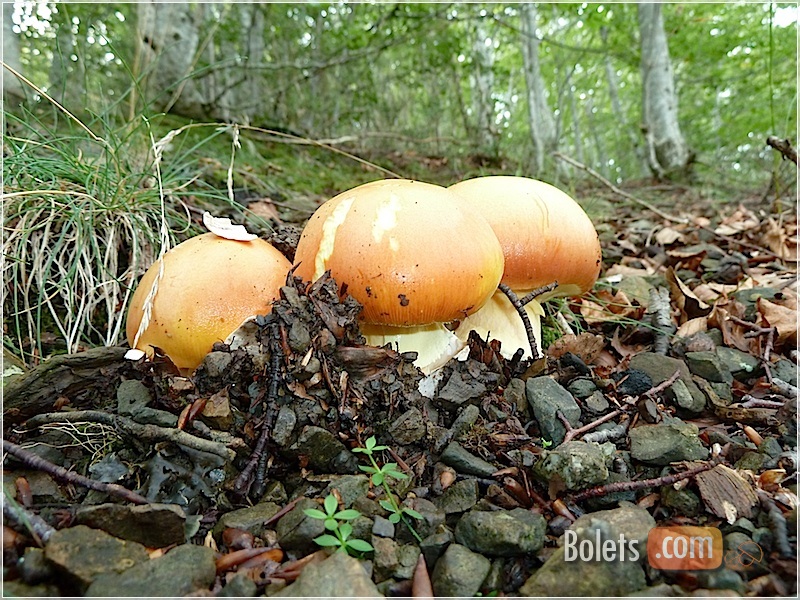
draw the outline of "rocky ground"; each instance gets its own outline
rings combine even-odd
[[[125,348],[102,348],[46,361],[30,373],[4,378],[4,594],[24,596],[361,596],[796,595],[797,429],[796,219],[790,214],[741,206],[668,220],[636,206],[600,229],[605,268],[594,294],[549,308],[547,356],[532,363],[502,359],[495,344],[472,338],[467,361],[452,361],[432,378],[424,378],[406,355],[362,345],[357,319],[359,306],[329,278],[308,286],[290,279],[272,313],[247,325],[230,345],[218,345],[191,378],[180,377],[166,358],[135,363],[122,359]],[[718,527],[724,539],[725,561],[714,570],[670,571],[651,567],[645,550],[648,531],[664,524]],[[626,560],[569,561],[564,543],[569,534],[580,540],[630,540],[637,551]],[[283,232],[282,251],[291,254],[293,237]]]

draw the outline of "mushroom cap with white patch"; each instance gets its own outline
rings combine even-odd
[[[488,222],[444,187],[412,180],[392,179],[371,182],[344,192],[326,202],[312,215],[301,236],[295,256],[296,274],[312,282],[329,270],[339,284],[347,284],[347,291],[364,306],[362,317],[365,323],[404,327],[409,327],[457,320],[477,310],[491,297],[501,279],[504,263],[502,249]]]

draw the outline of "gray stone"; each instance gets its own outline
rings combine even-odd
[[[691,373],[685,363],[681,360],[650,352],[644,352],[636,355],[631,359],[630,368],[646,372],[651,378],[654,386],[668,380],[676,371],[679,371],[679,379],[684,383],[697,404],[705,403],[705,397],[692,379]],[[674,393],[669,387],[665,392],[665,396],[669,401],[674,401]]]
[[[288,343],[290,348],[297,354],[302,355],[306,353],[311,342],[311,335],[306,325],[299,319],[293,319],[288,334]]]
[[[52,564],[45,558],[44,549],[33,547],[27,547],[23,555],[16,565],[21,577],[27,584],[32,585],[52,581],[58,576]]]
[[[555,477],[559,478],[568,489],[573,490],[583,489],[587,487],[605,482],[609,475],[609,467],[616,449],[612,443],[599,444],[580,441],[572,441],[563,444],[556,449],[543,451],[539,460],[534,467],[535,474],[544,482],[548,482]]]
[[[450,442],[441,455],[440,460],[460,473],[473,475],[481,477],[489,477],[498,469],[495,466],[465,450],[461,445],[456,442]]]
[[[458,414],[451,427],[453,438],[460,441],[468,437],[470,432],[475,425],[480,416],[480,409],[474,405],[467,405]]]
[[[375,536],[389,538],[393,538],[395,534],[395,525],[387,519],[381,516],[375,516],[372,529],[372,534]]]
[[[256,597],[258,589],[256,584],[251,577],[244,573],[235,573],[227,576],[225,584],[221,591],[217,595],[217,597],[246,598]]]
[[[294,411],[289,406],[281,406],[276,417],[272,433],[272,438],[279,446],[284,447],[288,446],[291,442],[293,432],[297,422],[297,417]]]
[[[773,376],[796,387],[798,384],[798,369],[797,365],[786,359],[779,359],[775,364],[771,366],[771,369]]]
[[[214,581],[216,574],[214,550],[205,546],[185,544],[171,550],[161,557],[141,563],[119,574],[106,574],[97,578],[89,587],[86,595],[90,597],[121,597],[125,596],[148,597],[181,597],[200,590],[207,591]]]
[[[374,572],[374,580],[378,583],[392,577],[399,566],[398,545],[395,541],[389,538],[373,537],[372,542],[374,550],[372,559]]]
[[[81,524],[59,530],[53,533],[45,548],[45,557],[61,571],[65,573],[70,581],[82,592],[99,576],[109,573],[120,573],[149,560],[149,556],[144,546],[135,542],[120,540],[99,529],[94,529]]]
[[[542,515],[520,508],[516,508],[509,511],[484,511],[474,510],[462,516],[455,527],[455,538],[457,542],[480,554],[491,556],[519,556],[536,553],[543,547],[547,522]]]
[[[706,400],[704,395],[701,402],[693,396],[683,381],[678,378],[671,387],[671,390],[674,400],[676,406],[690,413],[696,414],[702,412],[706,406]]]
[[[542,376],[528,379],[526,383],[526,395],[540,429],[543,438],[557,445],[562,442],[566,433],[566,429],[561,421],[556,415],[559,410],[572,426],[577,426],[581,413],[580,408],[571,393],[550,377]]]
[[[637,541],[636,550],[639,556],[638,562],[643,565],[646,561],[647,538],[651,529],[656,526],[655,520],[647,510],[629,502],[624,502],[617,508],[593,512],[580,517],[568,528],[576,533],[579,539],[595,539],[597,530],[601,531],[601,538],[616,541],[622,536],[630,542]],[[626,560],[632,560],[629,555]]]
[[[526,397],[525,387],[525,383],[522,379],[514,378],[507,384],[503,393],[503,399],[509,404],[516,407],[517,411],[522,414],[527,414],[529,408]]]
[[[575,397],[579,399],[586,399],[599,389],[591,379],[583,377],[579,377],[572,380],[567,387],[568,391]]]
[[[726,406],[730,405],[733,401],[732,389],[730,385],[722,383],[709,382],[709,385],[714,392],[716,393],[718,398],[723,402],[720,403]]]
[[[600,390],[597,390],[584,400],[585,405],[588,411],[595,414],[605,414],[608,410],[610,405],[609,402],[605,396]]]
[[[3,582],[3,597],[16,598],[39,598],[46,597],[63,598],[62,593],[55,585],[49,584],[29,585],[20,581],[8,580]]]
[[[291,448],[296,453],[307,457],[309,466],[318,472],[331,473],[358,473],[358,461],[355,455],[347,449],[344,445],[334,434],[327,430],[319,427],[309,425],[304,427],[297,441]]]
[[[432,568],[448,546],[454,541],[454,536],[452,530],[443,527],[442,529],[424,538],[420,544],[420,548],[424,556],[429,569]]]
[[[729,384],[733,382],[733,377],[730,371],[716,353],[712,351],[702,351],[698,352],[687,352],[685,356],[686,362],[690,372],[709,381]]]
[[[396,579],[412,579],[414,571],[421,553],[420,548],[414,544],[406,544],[398,547],[398,566],[393,575]]]
[[[708,590],[731,590],[741,596],[745,596],[745,584],[741,576],[737,572],[727,568],[696,571],[695,574],[699,587]]]
[[[350,475],[334,476],[320,496],[325,497],[336,489],[344,507],[349,508],[357,498],[364,496],[368,493],[370,485],[368,476],[360,474],[358,475]]]
[[[766,460],[765,455],[759,452],[753,451],[749,451],[743,453],[734,465],[737,470],[749,470],[757,473],[762,467]]]
[[[234,510],[226,513],[221,517],[215,526],[213,531],[215,535],[219,535],[227,528],[234,528],[243,530],[253,534],[255,536],[261,536],[265,529],[265,523],[280,511],[281,507],[277,504],[273,502],[260,502],[252,506]]]
[[[418,441],[424,437],[426,433],[425,421],[421,412],[418,408],[413,407],[400,415],[389,427],[389,432],[396,443],[403,445],[411,444]]]
[[[478,554],[459,544],[451,544],[436,563],[431,578],[434,594],[438,597],[474,597],[488,574],[491,566],[490,560]]]
[[[361,561],[340,550],[335,552],[322,562],[317,563],[313,562],[304,567],[296,581],[279,592],[281,597],[348,597],[352,598],[359,597],[379,598],[383,597],[364,568]]]
[[[136,542],[148,547],[159,548],[176,544],[183,544],[186,540],[185,526],[186,516],[182,508],[172,504],[127,505],[110,503],[100,505],[79,507],[76,513],[76,522],[97,529],[101,529],[118,538]]]
[[[441,496],[433,502],[446,514],[461,513],[471,509],[477,503],[479,494],[478,484],[476,480],[472,479],[466,479],[457,481],[447,488]]]
[[[309,498],[301,498],[292,510],[279,519],[276,525],[276,531],[280,545],[285,551],[293,551],[303,554],[308,554],[319,548],[313,540],[325,532],[324,521],[306,516],[304,510],[310,508],[320,509],[320,505]]]
[[[278,481],[270,481],[265,485],[264,492],[261,498],[260,502],[273,502],[281,504],[285,503],[288,499],[288,495],[282,483]]]
[[[759,452],[760,452],[772,458],[776,458],[780,456],[784,451],[781,445],[776,438],[772,437],[765,437],[762,443],[759,447]]]
[[[233,359],[229,352],[213,351],[206,355],[202,363],[205,368],[207,375],[212,378],[219,378],[223,377],[229,368]]]
[[[120,415],[131,416],[135,410],[148,406],[152,399],[149,389],[140,380],[126,380],[121,382],[117,390],[117,410]]]
[[[698,436],[698,428],[693,424],[684,422],[677,419],[672,419],[662,423],[650,425],[640,425],[630,430],[630,450],[632,458],[653,465],[667,465],[672,462],[684,460],[705,460],[708,456],[708,449],[703,446]]]
[[[756,376],[760,368],[760,360],[756,357],[748,353],[732,348],[722,346],[716,349],[717,356],[726,369],[731,373],[733,377],[740,380],[744,380]]]
[[[472,379],[465,381],[460,371],[454,370],[447,381],[440,390],[436,398],[440,402],[445,405],[448,409],[453,410],[478,399],[482,398],[486,391],[486,387],[482,382]]]
[[[662,486],[661,491],[661,500],[663,505],[676,510],[677,514],[684,516],[695,516],[700,513],[701,503],[700,498],[693,491],[686,488],[677,490],[672,486]]]
[[[445,514],[432,502],[423,498],[410,498],[403,501],[402,505],[410,508],[418,512],[422,517],[422,519],[416,519],[409,517],[406,519],[412,526],[422,540],[438,529],[445,521]],[[397,526],[397,537],[398,541],[403,543],[412,542],[416,542],[416,537],[413,536],[405,523],[401,521]]]
[[[520,596],[569,597],[592,596],[624,596],[645,588],[646,580],[643,568],[637,561],[584,561],[578,560],[567,562],[565,558],[565,547],[559,547],[550,557],[523,585],[518,592]]]

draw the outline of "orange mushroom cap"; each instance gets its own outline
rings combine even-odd
[[[599,239],[593,224],[581,206],[567,194],[554,186],[530,178],[511,176],[486,176],[463,181],[448,187],[487,219],[502,245],[505,259],[504,281],[512,290],[527,291],[558,281],[558,288],[540,299],[556,296],[579,295],[591,289],[599,276],[601,265],[601,249]]]
[[[477,310],[495,291],[503,272],[503,254],[499,242],[485,219],[469,208],[447,188],[412,180],[379,180],[362,185],[342,193],[327,201],[312,215],[303,232],[295,254],[296,274],[312,282],[328,270],[338,282],[347,284],[349,293],[364,306],[362,316],[365,323],[409,327],[459,319]]]
[[[139,338],[135,340],[143,315],[145,301],[159,272],[159,262],[154,263],[142,277],[129,305],[126,327],[127,338],[131,346],[152,355],[154,346],[161,348],[183,373],[191,372],[200,364],[215,342],[224,341],[248,316],[270,314],[273,301],[286,281],[291,264],[280,252],[264,240],[235,241],[208,233],[188,239],[168,252],[163,256],[163,275],[158,284],[149,321]]]

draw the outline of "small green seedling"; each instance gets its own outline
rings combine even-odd
[[[374,453],[388,449],[387,446],[377,445],[376,438],[372,436],[366,440],[364,448],[354,448],[353,452],[366,454],[372,465],[358,467],[363,471],[370,474],[373,485],[383,487],[388,499],[380,500],[379,504],[390,513],[389,518],[390,522],[396,524],[402,519],[416,539],[420,542],[422,541],[418,534],[404,517],[408,516],[417,519],[424,518],[420,513],[408,507],[399,506],[388,485],[388,477],[400,480],[409,478],[406,474],[398,470],[397,463],[389,462],[379,467],[374,457]]]
[[[345,521],[355,520],[362,515],[358,510],[352,509],[338,510],[338,503],[336,497],[330,493],[325,499],[323,505],[325,512],[318,509],[305,509],[304,513],[311,518],[323,520],[325,528],[332,533],[319,536],[313,540],[321,547],[338,547],[350,553],[354,552],[363,553],[368,552],[374,549],[370,543],[359,539],[349,539],[354,527]]]

